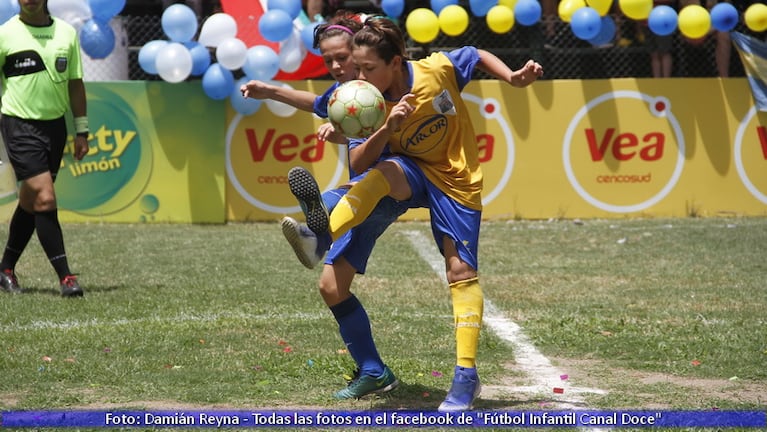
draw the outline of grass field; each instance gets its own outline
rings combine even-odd
[[[345,410],[436,409],[450,384],[454,359],[451,310],[447,287],[432,266],[441,266],[426,223],[396,223],[379,241],[365,275],[357,277],[354,290],[368,310],[381,354],[403,383],[386,397],[340,402],[331,398],[354,366],[315,287],[319,272],[300,267],[275,224],[239,224],[222,226],[65,224],[64,229],[69,259],[87,294],[81,299],[59,298],[55,275],[34,238],[16,270],[26,294],[0,295],[0,410],[53,409],[116,410],[270,409]],[[594,409],[711,409],[764,410],[767,402],[767,218],[692,218],[565,221],[496,221],[484,223],[480,251],[480,280],[498,323],[483,328],[478,365],[485,386],[476,410],[539,410],[579,407]],[[509,334],[496,326],[518,325],[522,331]],[[532,348],[539,357],[522,352],[519,344]],[[539,364],[522,364],[523,354]],[[6,239],[7,227],[1,227],[0,239]]]

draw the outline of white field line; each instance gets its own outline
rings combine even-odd
[[[564,373],[551,364],[549,360],[537,350],[519,326],[501,313],[485,295],[484,302],[484,323],[503,340],[514,348],[515,361],[519,369],[529,377],[530,386],[507,387],[503,389],[512,392],[543,396],[548,400],[552,400],[552,405],[558,409],[589,409],[584,405],[584,400],[580,395],[585,393],[600,394],[608,393],[600,389],[576,387],[569,385],[569,379],[563,380]],[[431,239],[417,231],[404,231],[416,251],[440,278],[447,285],[444,260]],[[560,394],[553,392],[554,388],[561,388],[565,391]]]

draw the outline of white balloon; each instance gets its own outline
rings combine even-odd
[[[48,0],[48,6],[49,12],[55,17],[60,18],[79,30],[83,24],[92,18],[92,13],[89,4],[87,0]]]
[[[300,67],[307,53],[307,50],[301,39],[301,32],[297,29],[295,27],[290,37],[280,43],[279,53],[280,65],[280,69],[285,72],[290,73],[297,71]]]
[[[204,22],[198,38],[198,42],[209,47],[217,47],[223,40],[236,37],[237,31],[237,24],[233,17],[225,13],[216,13],[207,18]]]
[[[240,68],[244,65],[246,58],[247,47],[245,43],[239,39],[235,38],[227,38],[220,42],[220,43],[216,49],[216,59],[220,64],[230,70],[235,70]]]
[[[156,66],[157,71],[160,77],[166,81],[172,83],[177,83],[185,80],[190,75],[193,64],[192,56],[188,49],[183,44],[176,42],[171,42],[166,45],[157,53]]]
[[[274,100],[270,99],[266,99],[264,102],[268,109],[274,114],[279,117],[291,117],[297,110],[296,108],[290,105]],[[280,86],[285,88],[292,89],[290,85],[276,81],[270,81],[269,83],[276,86]]]

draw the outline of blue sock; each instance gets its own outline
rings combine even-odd
[[[330,308],[339,325],[339,332],[349,352],[359,367],[362,375],[367,375],[377,377],[383,374],[384,365],[379,355],[372,336],[369,318],[363,306],[353,294],[350,298]]]

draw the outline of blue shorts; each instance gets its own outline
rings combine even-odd
[[[482,211],[471,209],[455,201],[428,180],[423,172],[413,160],[407,157],[399,156],[393,156],[388,159],[399,164],[405,173],[413,194],[409,201],[421,207],[429,207],[430,215],[432,234],[440,251],[444,257],[443,237],[448,236],[455,242],[460,258],[467,263],[476,271],[478,270],[478,245]]]
[[[364,274],[368,260],[378,237],[394,222],[411,207],[410,201],[398,201],[386,196],[378,204],[367,218],[360,224],[354,227],[333,243],[325,259],[325,264],[331,265],[341,257],[345,258],[360,274]],[[349,188],[339,188],[324,192],[322,196],[329,212],[334,208],[343,195],[348,192]],[[352,181],[359,180],[359,176]]]

